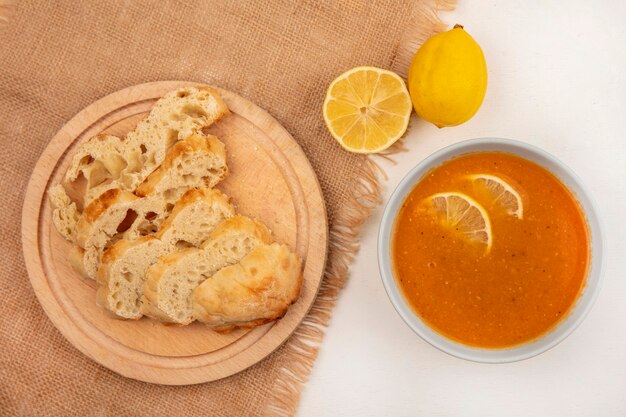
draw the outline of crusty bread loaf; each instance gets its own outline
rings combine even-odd
[[[227,197],[218,190],[208,189],[194,189],[186,192],[176,204],[171,214],[162,225],[157,234],[143,237],[133,240],[121,239],[105,251],[98,272],[98,304],[118,317],[130,319],[137,319],[141,317],[141,298],[147,268],[154,263],[162,256],[181,247],[198,246],[207,239],[215,227],[226,219],[234,216],[234,210]]]
[[[193,296],[193,313],[195,318],[218,331],[227,331],[237,327],[254,327],[282,317],[290,306],[298,299],[302,283],[301,261],[286,246],[274,243],[270,245],[260,245],[255,248],[238,263],[220,270],[195,289]]]
[[[136,188],[135,193],[140,196],[145,196],[157,193],[166,194],[169,199],[182,195],[181,190],[186,190],[190,188],[207,187],[213,187],[227,175],[226,154],[224,144],[212,135],[192,134],[184,140],[177,143],[169,150],[160,167],[150,174],[146,180]]]
[[[202,281],[222,268],[236,263],[258,245],[271,243],[271,236],[269,231],[262,223],[243,216],[236,216],[222,222],[211,234],[210,239],[203,243],[201,249],[190,249],[172,253],[163,257],[148,269],[144,286],[144,300],[143,304],[144,314],[163,321],[181,324],[189,324],[193,319],[191,297],[194,290]]]
[[[117,188],[132,191],[147,178],[149,174],[159,166],[165,157],[168,149],[176,143],[229,114],[228,109],[216,90],[206,87],[187,87],[170,92],[156,102],[148,117],[140,122],[135,129],[128,133],[124,140],[110,135],[98,135],[80,146],[75,153],[65,178],[66,182],[74,182],[81,174],[86,178],[85,206],[108,189]]]
[[[50,188],[48,192],[49,199],[53,208],[52,219],[56,229],[66,239],[70,241],[74,241],[74,231],[79,218],[79,214],[75,203],[71,201],[64,189],[60,184],[58,184]]]

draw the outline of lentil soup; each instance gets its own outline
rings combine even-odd
[[[395,278],[404,296],[417,315],[436,331],[463,344],[486,348],[505,348],[531,341],[553,328],[571,309],[584,287],[589,261],[589,237],[586,221],[579,204],[571,192],[549,171],[526,159],[505,152],[476,152],[454,158],[431,170],[417,183],[404,202],[396,218],[392,235],[391,254]],[[482,238],[474,239],[455,223],[446,224],[428,207],[432,197],[440,194],[464,196],[477,207],[474,212],[487,218],[480,224]],[[500,195],[484,186],[486,178],[496,178],[510,193]],[[490,237],[489,246],[485,245],[487,233]]]

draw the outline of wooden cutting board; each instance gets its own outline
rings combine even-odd
[[[230,176],[216,187],[231,197],[239,213],[260,219],[271,229],[276,241],[289,245],[303,260],[304,282],[300,298],[281,320],[250,330],[238,330],[228,334],[218,334],[198,322],[187,326],[165,325],[147,318],[135,321],[117,320],[105,314],[95,303],[96,282],[78,275],[65,259],[71,245],[57,233],[51,221],[51,208],[46,193],[48,188],[62,180],[77,145],[100,133],[106,133],[123,136],[145,117],[157,99],[166,93],[180,87],[200,84],[189,82],[166,81],[148,83],[130,87],[107,96],[85,108],[66,124],[54,137],[38,161],[27,188],[22,216],[22,238],[25,261],[32,285],[39,300],[52,322],[75,347],[100,364],[124,376],[148,382],[175,385],[192,384],[215,380],[234,374],[260,361],[281,345],[299,325],[312,305],[321,283],[325,264],[328,234],[324,201],[316,176],[301,148],[284,128],[268,113],[234,93],[217,88],[233,114],[206,130],[219,137],[226,145]]]

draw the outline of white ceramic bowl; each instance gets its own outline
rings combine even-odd
[[[529,358],[544,352],[561,342],[582,322],[591,309],[599,291],[601,272],[603,268],[603,249],[604,243],[600,225],[592,199],[580,180],[570,169],[557,159],[543,150],[522,142],[497,138],[482,138],[464,141],[439,150],[425,159],[409,172],[394,191],[385,209],[381,223],[378,242],[378,253],[379,267],[385,289],[395,309],[408,326],[426,341],[440,350],[457,357],[478,362],[493,363],[501,363],[517,361]],[[541,165],[559,178],[575,195],[582,207],[589,227],[591,255],[586,284],[581,294],[567,317],[561,320],[555,328],[537,339],[514,347],[501,349],[485,349],[468,346],[449,339],[435,331],[420,319],[407,303],[395,280],[390,254],[391,240],[395,219],[403,203],[418,181],[431,169],[456,156],[476,151],[500,151],[514,154]]]

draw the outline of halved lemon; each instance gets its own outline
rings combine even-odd
[[[408,126],[412,108],[411,100],[405,83],[398,75],[390,71],[373,67],[357,67],[342,74],[334,80],[328,88],[323,107],[323,114],[325,122],[332,136],[348,151],[359,153],[374,153],[379,152],[387,148],[397,141],[405,132]]]
[[[521,219],[523,218],[523,202],[522,198],[517,190],[507,182],[499,176],[486,174],[477,174],[468,176],[470,180],[480,187],[482,187],[489,192],[494,199],[494,202],[499,204],[506,210],[508,214]]]
[[[487,252],[491,247],[493,243],[490,219],[486,211],[480,204],[470,197],[462,193],[454,192],[440,193],[432,195],[428,199],[439,216],[443,224],[454,229],[465,236],[470,240],[479,242],[485,245]]]

